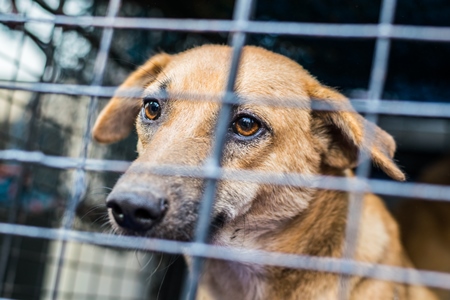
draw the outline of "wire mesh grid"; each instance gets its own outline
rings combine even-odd
[[[15,236],[63,241],[55,257],[57,264],[50,291],[52,299],[66,298],[68,296],[59,294],[63,267],[68,263],[66,242],[75,242],[129,249],[147,250],[193,256],[191,272],[185,281],[182,298],[194,299],[204,258],[215,258],[249,263],[280,266],[341,274],[340,299],[348,299],[347,275],[361,276],[410,284],[417,284],[446,289],[450,289],[450,274],[365,263],[353,260],[356,244],[363,194],[370,191],[382,195],[445,201],[450,201],[450,187],[426,184],[402,183],[369,178],[370,164],[366,153],[361,151],[360,158],[361,164],[357,167],[354,178],[342,178],[296,174],[263,173],[252,171],[232,171],[221,168],[220,163],[231,109],[236,100],[233,90],[242,49],[245,43],[246,35],[252,33],[342,38],[360,38],[376,40],[368,95],[368,99],[350,99],[356,111],[366,114],[366,119],[376,124],[379,114],[387,114],[446,118],[450,117],[450,105],[445,103],[424,103],[409,101],[383,101],[382,96],[388,65],[391,39],[403,39],[419,41],[450,42],[450,28],[425,26],[394,25],[393,20],[396,4],[395,0],[382,0],[379,23],[371,25],[346,24],[291,23],[251,21],[252,8],[256,4],[251,0],[240,0],[236,2],[232,20],[196,20],[133,18],[118,17],[121,0],[110,0],[105,17],[75,17],[55,15],[50,18],[31,17],[19,14],[0,14],[0,22],[20,26],[33,23],[69,26],[100,27],[103,31],[93,70],[94,74],[90,85],[55,84],[42,79],[37,83],[18,82],[16,73],[11,80],[0,82],[1,89],[39,94],[72,95],[90,97],[82,143],[81,152],[75,158],[45,154],[39,151],[9,149],[0,151],[0,160],[40,165],[51,168],[74,171],[74,181],[64,211],[64,217],[59,228],[47,228],[16,224],[16,206],[21,193],[16,191],[7,222],[0,223],[0,232],[4,235],[0,265],[0,283],[5,282],[7,260]],[[103,76],[115,29],[136,29],[199,32],[229,32],[233,53],[227,85],[223,95],[189,95],[189,98],[201,101],[217,101],[222,103],[217,124],[212,154],[203,167],[190,167],[171,165],[162,165],[151,169],[156,174],[196,177],[205,179],[205,188],[194,242],[181,242],[76,231],[72,229],[76,207],[86,192],[87,172],[123,172],[130,166],[128,161],[94,159],[88,158],[88,148],[91,142],[90,133],[97,106],[97,98],[115,95],[115,88],[102,86]],[[229,179],[253,182],[347,191],[351,194],[346,231],[345,251],[342,259],[304,256],[249,250],[244,253],[239,249],[221,247],[205,244],[217,185],[220,179]],[[318,101],[312,101],[312,109],[331,110]],[[125,95],[137,95],[141,92],[130,89],[119,91]],[[37,95],[30,106],[31,112],[40,103]],[[260,99],[263,105],[280,105],[268,99]],[[282,104],[299,107],[298,103],[293,99]],[[373,129],[366,127],[366,137],[370,137]],[[23,141],[31,143],[33,136],[25,136]],[[19,71],[20,59],[15,59],[14,63]],[[23,173],[18,176],[19,180],[25,180]]]

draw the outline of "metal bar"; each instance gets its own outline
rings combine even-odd
[[[13,236],[8,235],[3,237],[2,242],[0,265],[0,295],[9,298],[13,291],[13,283],[17,273],[17,266],[19,258],[21,239],[17,237],[13,240]],[[32,98],[26,110],[30,112],[31,116],[26,127],[26,131],[16,134],[12,133],[7,124],[6,132],[10,131],[10,137],[15,137],[21,135],[24,139],[23,143],[25,150],[31,150],[32,144],[31,136],[31,131],[34,126],[39,98],[35,93]],[[20,171],[18,177],[15,190],[12,194],[11,205],[8,215],[8,223],[16,223],[19,212],[19,203],[23,193],[24,177],[27,172],[28,166],[24,166]],[[17,58],[14,57],[12,62],[15,67],[12,77],[12,81],[17,81],[20,70],[24,70],[29,73],[28,67],[22,65],[22,59],[24,46],[27,36],[22,28],[17,54]],[[14,105],[13,100],[14,91],[12,91],[6,101],[9,103],[8,108],[9,111],[5,114],[10,117],[12,105]],[[42,75],[47,67],[49,60],[48,54],[46,52],[46,66],[39,76],[42,80]],[[30,3],[25,9],[25,14],[27,14],[29,9],[35,3]],[[9,143],[11,147],[17,147],[17,145]]]
[[[351,260],[345,260],[337,258],[308,256],[253,250],[247,250],[243,252],[241,248],[216,246],[200,243],[190,243],[155,239],[144,237],[118,236],[106,234],[76,231],[63,229],[41,228],[40,227],[0,223],[0,233],[25,236],[31,238],[37,238],[55,240],[59,239],[69,241],[130,249],[157,251],[174,254],[182,254],[192,256],[198,256],[263,265],[269,265],[341,274],[364,277],[415,285],[422,285],[446,289],[450,289],[450,274],[430,271],[424,271],[378,264],[373,264]]]
[[[321,37],[352,38],[385,38],[445,42],[450,41],[450,27],[425,26],[403,25],[359,24],[339,24],[317,23],[285,22],[261,21],[245,21],[237,23],[229,20],[190,20],[150,18],[128,18],[120,17],[116,18],[114,24],[110,24],[107,17],[76,17],[56,15],[52,18],[39,18],[29,17],[18,14],[2,14],[0,17],[0,22],[11,23],[29,23],[33,22],[42,23],[52,23],[56,25],[91,27],[107,27],[127,29],[137,29],[160,30],[190,32],[238,32],[257,34],[270,34]]]
[[[4,53],[0,52],[0,59],[1,59],[6,62],[15,66],[17,66],[19,63],[20,65],[20,60],[10,56]],[[21,66],[21,70],[31,76],[36,78],[40,78],[41,76],[41,74],[37,74],[34,70],[31,69],[27,66]],[[24,36],[26,36],[25,33]]]
[[[2,239],[2,243],[0,251],[1,254],[0,259],[0,295],[4,295],[7,291],[8,292],[4,285],[6,283],[5,279],[7,271],[8,264],[13,243],[13,236],[3,236]],[[20,204],[18,204],[21,192],[20,189],[23,184],[23,177],[25,171],[21,170],[18,179],[17,183],[18,189],[14,193],[8,215],[8,223],[12,223],[16,222],[17,215],[17,211]],[[18,45],[19,49],[17,52],[18,59],[14,61],[15,68],[12,75],[12,80],[17,80],[19,71],[21,67],[21,62],[20,58],[22,57],[26,35],[23,32]],[[11,111],[13,104],[13,96],[15,93],[15,91],[10,91],[6,100],[8,102],[8,106],[6,114],[9,122],[11,116]],[[10,127],[8,121],[4,129],[7,134],[10,132]],[[9,140],[10,148],[11,146],[11,140]]]
[[[372,109],[366,116],[366,120],[374,124],[378,123],[378,115],[374,112],[380,104],[380,100],[384,86],[387,73],[388,60],[390,45],[390,40],[385,38],[377,38],[370,79],[369,90],[369,104]],[[362,209],[364,194],[360,193],[350,193],[349,210],[347,218],[346,237],[343,258],[352,258],[357,244],[359,223]],[[383,0],[380,16],[380,24],[389,24],[393,22],[396,0]],[[370,174],[370,154],[365,151],[361,151],[359,157],[360,163],[355,172],[357,177],[362,178],[367,178]],[[372,148],[373,135],[375,134],[375,128],[367,125],[364,129],[364,140],[363,144],[368,145],[368,149]]]
[[[74,220],[76,207],[86,191],[86,171],[84,168],[88,153],[88,147],[91,141],[91,129],[95,112],[98,104],[98,100],[97,97],[91,97],[88,110],[87,122],[82,142],[82,147],[80,155],[81,159],[81,163],[76,169],[73,188],[73,194],[66,207],[62,223],[64,229],[68,229],[71,228]],[[108,55],[111,45],[113,34],[113,28],[110,26],[105,26],[100,43],[100,45],[94,66],[92,86],[98,86],[102,83]],[[62,246],[60,250],[58,263],[53,290],[52,299],[58,299],[58,290],[65,256],[66,246],[66,241],[62,241]],[[107,14],[106,18],[109,25],[114,24],[117,15],[121,4],[121,0],[110,0],[108,6]]]
[[[224,99],[219,112],[214,136],[213,147],[211,155],[205,162],[205,168],[212,170],[221,166],[222,155],[225,142],[226,135],[229,125],[232,109],[232,103],[229,102],[235,98],[232,94],[234,89],[243,48],[245,44],[246,34],[239,31],[233,33],[231,39],[232,53],[228,77]],[[205,243],[207,238],[217,187],[217,179],[213,178],[209,178],[205,180],[205,188],[200,206],[199,216],[196,227],[195,236],[195,241],[199,243]],[[204,259],[201,257],[193,257],[191,261],[190,274],[186,279],[184,285],[181,299],[186,299],[195,300]],[[237,28],[240,24],[251,18],[254,0],[238,0],[235,4],[235,8],[233,17],[233,21]]]
[[[25,130],[21,135],[25,141],[24,145],[24,149],[28,151],[32,150],[35,142],[36,135],[34,134],[37,129],[35,125],[36,121],[39,117],[41,98],[42,93],[37,92],[33,94],[26,108],[30,117]],[[24,175],[31,171],[31,165],[24,165],[21,169],[13,201],[16,206],[22,196],[24,184]],[[9,257],[9,264],[12,266],[5,283],[6,286],[13,287],[16,274],[16,269],[19,262],[19,254]],[[54,47],[50,47],[44,52],[45,56],[45,64],[44,68],[39,76],[39,81],[44,81],[44,75],[53,61]],[[17,237],[14,241],[14,245],[20,253],[22,240],[23,239]],[[3,295],[8,298],[12,296],[11,295],[14,289],[10,288],[5,290]],[[13,218],[17,218],[18,208],[9,215]],[[53,26],[50,36],[52,41],[55,27]],[[7,223],[15,223],[15,221],[11,220]],[[4,238],[9,239],[10,235]],[[26,215],[22,211],[22,216]],[[0,279],[0,284],[4,281]],[[36,3],[32,3],[33,6]],[[49,44],[51,44],[50,40]]]
[[[390,40],[385,37],[378,37],[376,41],[375,49],[370,78],[368,97],[370,106],[374,111],[379,106],[387,74],[389,52],[390,48]],[[343,252],[342,257],[345,259],[353,259],[356,251],[359,238],[359,226],[362,214],[365,194],[362,192],[351,192],[349,196],[347,219]],[[396,4],[396,0],[383,0],[381,6],[379,26],[388,26],[392,24],[394,17]],[[364,129],[363,145],[368,145],[367,151],[371,150],[374,139],[372,138],[375,134],[375,127],[369,126],[369,122],[377,125],[378,119],[378,115],[373,111],[366,115],[367,122]],[[370,177],[371,164],[370,159],[371,153],[364,151],[360,151],[358,159],[359,163],[355,173],[356,177],[362,179]],[[351,290],[350,286],[351,282],[351,278],[347,276],[340,276],[338,288],[338,297],[343,300],[349,299]]]
[[[376,180],[360,180],[368,176],[369,162],[364,163],[357,171],[358,178],[354,179],[314,176],[306,179],[300,174],[286,175],[282,174],[239,171],[230,171],[220,168],[220,160],[223,143],[223,130],[227,124],[229,109],[234,102],[232,87],[222,100],[216,96],[213,101],[222,101],[223,105],[219,119],[213,153],[219,153],[202,168],[189,168],[173,166],[162,166],[154,172],[163,175],[173,174],[205,178],[207,183],[197,234],[196,243],[181,243],[157,240],[155,245],[146,244],[155,240],[146,238],[112,237],[112,245],[129,249],[131,245],[145,246],[145,250],[152,249],[172,253],[181,253],[201,257],[209,257],[254,263],[265,263],[272,265],[303,268],[340,274],[368,276],[374,278],[410,283],[418,283],[450,289],[448,284],[450,276],[434,272],[418,272],[407,269],[360,263],[352,260],[344,260],[288,255],[283,255],[281,261],[279,254],[251,251],[243,255],[240,249],[220,248],[204,245],[215,188],[216,180],[224,178],[231,180],[243,180],[302,186],[310,186],[356,192],[357,197],[352,200],[358,205],[362,204],[358,199],[363,191],[369,191],[368,186],[382,194],[450,201],[450,188],[425,184],[408,184]],[[246,33],[278,34],[348,38],[376,38],[381,39],[392,38],[431,41],[450,41],[450,28],[392,25],[386,23],[382,12],[379,25],[365,25],[293,23],[244,21],[186,20],[160,19],[116,18],[114,24],[108,24],[108,17],[77,18],[61,16],[46,20],[23,17],[27,20],[20,21],[21,15],[0,15],[0,20],[13,17],[9,22],[47,22],[63,25],[106,27],[104,34],[113,28],[137,28],[161,30],[219,32],[233,32],[236,39],[233,58],[237,70],[241,47]],[[121,161],[109,161],[86,159],[90,136],[87,130],[84,135],[82,153],[79,158],[48,156],[38,152],[32,152],[12,150],[0,151],[0,159],[14,160],[26,163],[36,163],[57,168],[77,169],[73,195],[68,205],[62,229],[45,229],[33,227],[17,226],[17,235],[28,236],[38,230],[38,237],[43,238],[80,241],[103,245],[108,245],[110,235],[95,235],[95,239],[90,235],[70,230],[74,215],[74,208],[85,189],[84,180],[87,170],[124,172],[130,163]],[[358,112],[397,114],[417,116],[450,117],[450,105],[446,104],[384,101],[380,101],[382,86],[381,82],[380,95],[369,100],[352,100]],[[101,75],[96,77],[88,90],[82,90],[84,86],[76,86],[68,91],[61,88],[67,85],[13,84],[34,89],[54,89],[48,93],[96,96],[111,96],[116,88],[100,87]],[[375,51],[374,67],[371,71],[381,70],[379,60],[387,63],[387,57],[378,60],[379,53],[388,54],[389,44],[379,40],[376,47],[385,49]],[[358,209],[349,209],[349,230],[348,237],[355,236],[350,242],[356,242],[357,232],[351,224],[359,220]],[[99,50],[95,70],[104,69],[109,46]],[[90,129],[96,99],[91,99],[86,130]],[[196,279],[201,269],[201,259],[195,259],[193,268]],[[0,232],[9,230],[11,235],[13,225],[0,223]],[[372,84],[377,76],[371,75],[371,92],[378,90]],[[230,71],[230,82],[234,82],[235,71]],[[64,249],[59,257],[61,270],[64,254]],[[5,89],[20,89],[5,83]],[[351,245],[346,256],[352,257]],[[197,282],[191,282],[192,288],[197,286]],[[313,102],[313,108],[321,106]],[[190,294],[190,298],[195,297],[195,292]],[[244,11],[238,9],[236,15]]]
[[[389,180],[369,179],[362,181],[356,178],[347,178],[327,176],[313,175],[307,176],[295,173],[287,174],[268,172],[236,170],[229,170],[218,167],[213,168],[209,167],[194,167],[171,165],[163,165],[146,170],[146,172],[163,176],[180,176],[198,178],[210,178],[218,180],[235,180],[268,184],[281,185],[288,185],[300,187],[313,187],[317,188],[351,192],[372,192],[376,194],[400,197],[417,198],[427,200],[450,201],[450,187],[439,185],[419,183],[395,182]],[[0,160],[9,160],[20,161],[26,163],[37,163],[48,167],[62,169],[76,169],[81,162],[81,158],[69,158],[54,156],[47,156],[39,152],[30,152],[18,150],[5,150],[0,152]],[[106,160],[86,159],[84,169],[88,171],[105,172],[122,172],[126,171],[131,162],[124,161]]]
[[[41,152],[35,151],[11,150],[0,150],[0,160],[12,160],[22,162],[40,164],[48,167],[62,169],[77,169],[83,166],[84,169],[92,171],[103,171],[122,172],[126,171],[129,166],[130,162],[124,161],[93,159],[88,159],[84,160],[81,158],[66,157],[45,155]]]
[[[379,100],[379,104],[375,106],[370,99],[355,99],[349,99],[355,111],[362,113],[374,113],[390,115],[420,116],[429,117],[450,118],[450,103],[441,103],[418,101],[400,100],[391,100],[387,99]],[[0,81],[0,89],[9,89],[43,93],[82,96],[109,97],[116,95],[126,97],[139,97],[143,94],[141,89],[123,89],[116,91],[118,87],[89,86],[83,85],[60,84],[48,83],[35,83]],[[255,105],[310,109],[319,110],[336,111],[336,109],[322,101],[313,99],[310,106],[294,99],[276,99],[260,97]],[[180,92],[176,94],[191,101],[203,101],[220,102],[233,104],[236,103],[233,95],[228,95],[224,100],[223,95]]]

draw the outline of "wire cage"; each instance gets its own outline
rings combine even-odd
[[[448,202],[450,198],[450,188],[443,182],[420,183],[414,180],[422,168],[450,150],[449,60],[450,24],[446,17],[450,11],[444,0],[428,3],[388,0],[370,3],[366,1],[283,1],[275,3],[263,0],[218,1],[214,4],[195,0],[191,8],[177,0],[149,4],[145,1],[2,0],[0,4],[0,40],[5,47],[0,48],[0,238],[0,297],[14,299],[194,299],[204,257],[337,273],[345,280],[347,274],[450,290],[450,275],[439,269],[413,271],[403,268],[358,262],[353,257],[363,193],[369,191],[383,196],[391,209],[410,199]],[[205,243],[217,182],[224,178],[300,186],[311,185],[311,180],[299,174],[261,174],[254,172],[228,172],[220,167],[222,137],[229,123],[226,117],[218,118],[215,150],[206,166],[191,169],[164,166],[158,171],[164,175],[178,175],[205,178],[205,189],[194,242],[182,242],[115,235],[110,234],[104,200],[117,179],[135,157],[135,134],[120,143],[106,147],[93,143],[90,134],[95,116],[128,73],[152,54],[161,50],[175,52],[206,43],[229,43],[233,50],[230,72],[220,114],[225,116],[233,103],[233,88],[242,48],[246,44],[259,45],[293,58],[327,83],[342,87],[357,111],[395,136],[399,146],[398,159],[412,179],[405,183],[392,182],[372,168],[364,153],[360,153],[362,163],[355,169],[355,178],[312,178],[316,188],[347,191],[351,194],[346,231],[346,250],[342,259],[293,255],[217,247]],[[193,257],[191,274],[186,276],[181,254]]]

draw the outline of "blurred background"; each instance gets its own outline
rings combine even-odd
[[[185,267],[181,257],[134,251],[126,251],[70,242],[61,274],[56,273],[57,255],[61,246],[59,242],[4,235],[0,237],[0,297],[18,299],[49,299],[55,287],[55,277],[61,276],[58,286],[60,299],[176,299]],[[94,62],[99,48],[102,29],[82,26],[56,26],[50,23],[11,23],[0,23],[0,82],[40,82],[88,85],[92,83]],[[49,155],[75,157],[79,156],[90,97],[37,93],[0,88],[0,149],[17,149],[42,152]],[[375,43],[373,39],[346,39],[253,34],[248,36],[247,44],[258,45],[287,56],[300,63],[323,83],[338,89],[349,97],[364,98],[368,88]],[[0,161],[0,222],[4,222],[54,228],[60,227],[64,208],[71,194],[73,171],[59,170],[41,166]],[[388,72],[383,99],[441,103],[450,102],[450,43],[392,40]],[[114,35],[103,82],[104,86],[118,86],[128,74],[152,55],[161,51],[176,53],[202,44],[227,43],[228,33],[195,33],[116,29]],[[448,119],[396,116],[380,116],[380,126],[394,136],[398,145],[397,160],[412,182],[424,180],[423,171],[450,154],[450,123]],[[253,20],[324,23],[373,24],[378,22],[381,1],[358,0],[279,0],[275,1],[259,0],[256,4]],[[122,3],[119,15],[125,17],[160,18],[163,24],[164,18],[199,19],[231,19],[234,6],[233,0],[160,0],[148,1],[127,0]],[[78,0],[0,0],[0,14],[18,14],[31,17],[50,18],[55,15],[82,16],[105,16],[108,1]],[[75,229],[92,231],[109,232],[105,213],[104,200],[120,174],[104,172],[88,172],[88,191],[78,205]],[[398,0],[394,24],[434,26],[450,26],[450,4],[444,0]],[[89,158],[132,160],[136,157],[135,146],[136,136],[132,135],[125,141],[109,146],[90,143]],[[399,199],[385,197],[387,205],[397,214],[404,203]],[[374,169],[371,177],[387,179],[382,173]],[[450,174],[450,161],[443,170],[443,174]],[[413,211],[404,226],[413,220]],[[450,182],[437,182],[430,179],[431,183],[450,184]],[[105,104],[107,99],[101,99],[101,106]]]

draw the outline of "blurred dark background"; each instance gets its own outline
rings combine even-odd
[[[103,29],[77,26],[70,27],[36,24],[1,23],[0,28],[0,43],[10,45],[0,50],[0,80],[12,82],[18,81],[91,84],[94,63]],[[79,154],[88,98],[79,96],[65,96],[4,90],[0,90],[0,149],[38,150],[50,155],[75,156]],[[350,97],[364,97],[368,88],[375,43],[373,39],[340,39],[254,34],[248,36],[247,44],[257,45],[288,56],[301,64],[322,82],[338,89]],[[24,164],[14,164],[0,160],[0,221],[48,227],[59,227],[64,206],[72,191],[72,172]],[[428,102],[450,102],[450,43],[394,40],[391,45],[388,73],[383,99]],[[198,33],[116,29],[103,83],[108,86],[120,84],[128,74],[152,55],[161,51],[176,53],[199,45],[212,43],[227,44],[228,33]],[[42,274],[48,271],[54,253],[48,241],[1,236],[3,263],[0,262],[0,296],[21,299],[44,299],[52,289]],[[380,125],[394,136],[398,144],[397,160],[408,175],[409,181],[414,181],[425,167],[450,152],[450,124],[448,119],[395,116],[380,116]],[[258,0],[254,12],[254,20],[322,23],[373,24],[378,22],[381,1],[345,0],[280,0],[276,1]],[[145,1],[127,0],[122,3],[119,15],[125,17],[160,18],[163,24],[165,18],[198,19],[231,19],[235,2],[230,0],[200,0],[190,1],[168,0]],[[0,14],[21,14],[38,17],[50,17],[54,15],[93,16],[105,16],[108,1],[78,0],[0,0]],[[180,287],[184,268],[183,260],[172,256],[155,254],[143,284],[144,298],[175,299]],[[105,230],[105,209],[102,202],[120,174],[94,172],[89,174],[89,188],[78,208],[77,229],[101,231]],[[399,0],[396,8],[395,24],[433,26],[450,26],[450,4],[444,0]],[[132,160],[136,155],[134,147],[137,137],[131,136],[125,141],[107,147],[91,144],[89,156],[93,158]],[[100,295],[88,290],[85,295],[74,289],[64,294],[67,299],[93,298],[101,299]],[[380,172],[373,168],[372,177],[388,179]],[[391,198],[387,200],[388,206],[395,208],[399,200]],[[89,270],[102,276],[101,265]],[[83,264],[67,264],[76,272]],[[101,99],[101,105],[105,105],[107,99]]]

